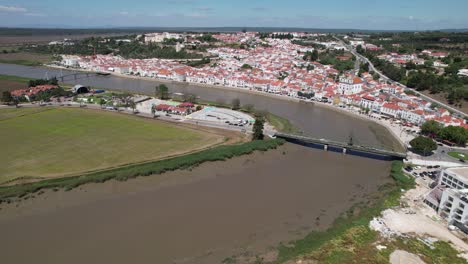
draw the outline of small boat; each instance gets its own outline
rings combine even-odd
[[[96,73],[97,75],[106,76],[110,75],[110,73],[102,72],[98,72]]]

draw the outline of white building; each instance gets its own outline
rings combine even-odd
[[[457,167],[455,168],[449,168],[442,171],[438,181],[439,185],[430,193],[439,193],[435,195],[429,195],[425,202],[433,208],[437,210],[439,215],[447,219],[449,224],[457,226],[466,232],[468,230],[467,226],[468,220],[468,167]],[[440,203],[437,206],[437,201],[440,197]]]
[[[468,76],[468,69],[460,69],[458,73],[459,76]]]
[[[466,230],[468,222],[468,189],[459,190],[455,189],[445,189],[442,194],[441,202],[440,203],[438,212],[442,217],[446,218],[450,225],[454,225],[462,229]]]
[[[182,35],[180,34],[164,32],[165,33],[153,33],[145,34],[145,43],[155,42],[156,43],[163,42],[165,38],[166,39],[178,39],[182,38]]]
[[[400,114],[400,107],[397,105],[393,103],[384,103],[381,109],[381,113],[392,117],[395,118],[397,118]]]
[[[458,167],[456,168],[449,168],[442,171],[441,176],[439,179],[439,184],[443,185],[449,188],[458,189],[468,189],[468,167]]]
[[[418,124],[417,125],[421,124],[425,121],[424,116],[424,111],[422,110],[414,110],[412,111],[401,111],[401,115],[400,116],[402,119],[414,124]]]
[[[353,76],[344,76],[340,77],[340,82],[338,88],[338,92],[341,94],[348,95],[360,93],[362,90],[363,82],[361,78]]]

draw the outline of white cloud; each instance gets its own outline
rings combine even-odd
[[[0,5],[0,12],[27,12],[27,9],[22,7],[14,6],[8,6]]]
[[[409,16],[409,20],[413,20],[415,18],[413,16]]]
[[[122,11],[118,13],[121,15],[129,15],[129,12],[125,11]]]
[[[38,13],[26,13],[23,15],[27,16],[36,17],[44,17],[48,16],[46,14]]]

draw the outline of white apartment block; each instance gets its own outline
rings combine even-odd
[[[450,225],[454,225],[462,229],[466,230],[468,222],[468,189],[459,190],[455,189],[446,189],[442,194],[442,198],[440,203],[438,212],[442,217],[446,218]]]
[[[163,33],[153,33],[145,34],[145,43],[153,42],[157,43],[165,41],[163,40],[165,39],[179,39],[183,36],[181,34],[171,33],[165,32]]]
[[[344,95],[348,95],[360,93],[362,90],[363,82],[361,78],[352,76],[342,76],[339,83],[338,90],[339,93]]]
[[[468,167],[458,167],[456,168],[449,168],[442,171],[438,183],[452,189],[468,189]]]
[[[468,230],[467,226],[468,222],[468,167],[458,167],[456,168],[449,168],[442,171],[439,180],[439,184],[444,187],[438,208],[438,212],[442,217],[446,218],[449,224],[454,225],[465,231]]]

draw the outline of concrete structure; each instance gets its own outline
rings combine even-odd
[[[72,92],[76,94],[84,93],[88,93],[89,91],[88,87],[78,84],[76,85],[72,88]]]
[[[457,189],[446,189],[442,195],[442,199],[440,204],[438,213],[443,217],[445,217],[450,225],[454,225],[458,227],[463,230],[468,230],[468,225],[467,227],[468,219],[468,189],[459,190]]]
[[[458,189],[458,190],[463,189],[468,189],[468,167],[457,167],[455,168],[450,168],[443,170],[439,179],[439,184],[442,185],[446,186],[447,188]]]
[[[362,79],[358,77],[352,76],[342,76],[344,77],[340,77],[340,80],[338,88],[338,92],[341,94],[347,95],[356,94],[360,93],[362,91],[363,83]]]
[[[330,150],[339,151],[345,154],[349,154],[368,157],[370,158],[399,159],[405,159],[407,156],[406,152],[400,152],[381,149],[353,144],[350,142],[347,143],[323,139],[319,139],[310,137],[283,133],[278,132],[273,136],[287,140],[288,142],[300,144],[308,146],[323,146],[324,151]]]
[[[439,185],[432,190],[425,199],[425,203],[434,209],[437,210],[438,214],[446,219],[450,225],[454,225],[460,228],[462,231],[467,232],[468,228],[468,167],[456,167],[454,168],[449,168],[442,171],[438,181]]]

